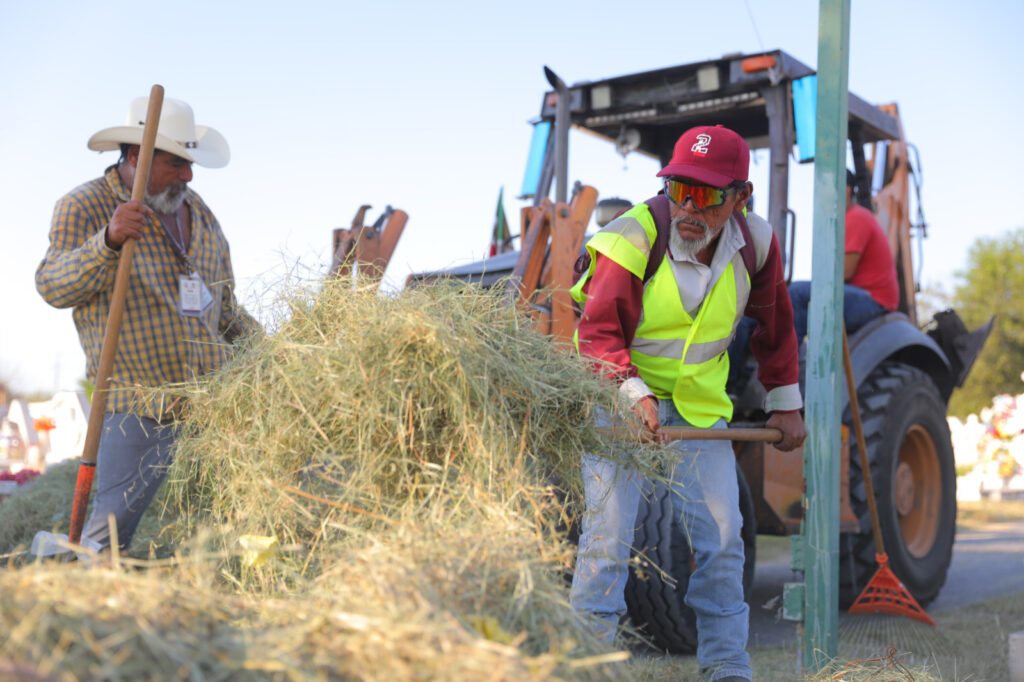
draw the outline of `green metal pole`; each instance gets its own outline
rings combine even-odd
[[[805,669],[818,672],[836,657],[838,634],[838,526],[839,513],[840,393],[843,387],[841,365],[841,341],[843,269],[843,239],[845,224],[845,178],[848,123],[848,63],[850,0],[819,0],[819,47],[817,65],[817,95],[811,301],[809,308],[806,377],[808,439],[804,457],[806,484],[806,519],[803,544],[806,588],[803,659]]]

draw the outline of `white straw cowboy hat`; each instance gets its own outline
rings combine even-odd
[[[206,126],[195,125],[193,111],[188,104],[180,100],[164,98],[155,144],[156,148],[209,168],[219,168],[228,164],[230,152],[225,138],[217,131]],[[96,133],[88,140],[88,148],[95,151],[106,151],[117,150],[122,143],[141,145],[146,113],[148,108],[148,97],[134,98],[131,104],[126,125],[107,128]]]

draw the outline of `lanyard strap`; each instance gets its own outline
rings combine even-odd
[[[163,233],[173,252],[186,268],[186,274],[191,274],[194,270],[185,247],[183,235],[180,226],[180,218],[177,212],[175,214],[175,226],[178,231],[177,237],[171,233],[169,222],[165,220],[162,216],[158,216],[158,220],[161,225]]]

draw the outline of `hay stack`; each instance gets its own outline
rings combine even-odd
[[[275,535],[282,543],[331,548],[357,530],[379,532],[397,523],[478,518],[499,505],[532,517],[543,506],[545,522],[557,522],[550,484],[558,481],[567,500],[580,500],[579,453],[600,446],[589,424],[596,404],[610,410],[615,395],[575,358],[537,334],[495,294],[443,285],[382,299],[373,290],[352,290],[332,281],[315,296],[291,298],[291,316],[276,333],[259,341],[214,378],[184,390],[193,409],[169,478],[171,506],[181,519],[177,536],[188,537],[198,525],[225,524],[236,534]]]
[[[179,552],[173,566],[130,573],[37,565],[3,577],[4,582],[34,580],[46,594],[0,600],[1,628],[23,620],[21,635],[0,648],[0,659],[38,664],[40,651],[33,642],[56,643],[55,656],[39,669],[61,673],[153,666],[170,679],[218,679],[245,670],[257,679],[610,679],[623,673],[605,652],[567,602],[566,572],[574,555],[565,528],[580,508],[579,453],[604,446],[589,426],[595,408],[614,409],[615,394],[564,348],[556,348],[494,294],[447,283],[385,299],[375,292],[328,281],[319,291],[299,291],[288,298],[289,316],[272,334],[254,341],[219,373],[173,391],[189,400],[190,412],[162,500],[164,542]],[[254,536],[273,539],[277,551],[245,552],[241,547]],[[649,471],[658,455],[626,451],[618,455]],[[85,584],[82,601],[42,617],[55,603],[66,601]],[[37,617],[18,620],[17,609]]]
[[[168,571],[137,571],[36,564],[0,574],[0,619],[6,630],[0,649],[0,676],[16,670],[18,679],[95,680],[414,680],[476,680],[615,679],[608,658],[570,657],[568,639],[563,647],[528,655],[521,641],[486,620],[471,628],[447,611],[433,609],[429,602],[419,601],[397,608],[393,605],[372,614],[351,609],[352,604],[334,594],[295,594],[273,599],[232,598],[192,579],[191,570],[213,568],[208,562],[196,562],[194,566],[178,566]]]
[[[55,468],[0,506],[0,553],[15,551],[0,578],[0,678],[51,680],[563,680],[667,679],[654,669],[622,663],[626,656],[593,640],[580,616],[568,605],[565,573],[574,556],[564,529],[579,510],[578,454],[588,448],[604,448],[588,425],[594,408],[612,410],[615,396],[572,356],[537,335],[495,295],[447,284],[382,300],[373,290],[353,290],[333,281],[319,291],[299,290],[288,298],[289,316],[272,335],[254,341],[218,374],[172,391],[192,405],[177,456],[165,486],[137,532],[133,554],[150,557],[155,546],[169,559],[136,561],[123,557],[105,565],[26,562],[17,545],[27,546],[36,530],[66,531],[76,464]],[[628,450],[615,455],[652,474],[661,452]],[[877,669],[868,664],[842,669],[842,679],[877,679]],[[246,535],[275,539],[276,550],[245,550]]]

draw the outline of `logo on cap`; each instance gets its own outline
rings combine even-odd
[[[695,154],[702,156],[706,156],[709,150],[708,146],[709,146],[711,139],[710,135],[704,133],[696,135],[696,141],[691,148],[691,151]]]

